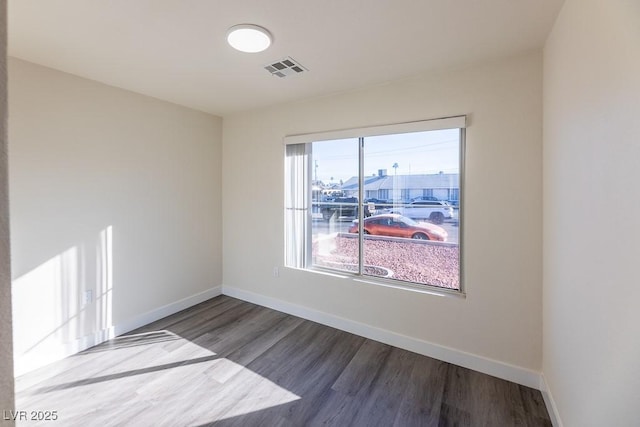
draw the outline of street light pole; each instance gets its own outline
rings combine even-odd
[[[396,205],[397,203],[398,198],[397,191],[397,169],[399,166],[397,162],[392,165],[394,169],[393,191],[394,209],[398,207]]]

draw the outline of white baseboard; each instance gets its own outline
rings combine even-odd
[[[100,330],[72,341],[64,343],[51,343],[45,347],[41,347],[29,354],[19,355],[14,355],[14,376],[19,376],[92,347],[120,335],[168,316],[222,294],[222,287],[218,286],[149,311],[108,328]]]
[[[543,374],[541,374],[540,379],[540,383],[539,388],[541,392],[548,412],[551,420],[554,427],[564,427],[560,417],[557,406]]]
[[[114,327],[114,336],[120,335],[141,327],[195,305],[222,294],[222,286],[217,286],[178,301],[166,305],[137,316],[124,322],[120,323]]]
[[[223,294],[322,324],[380,342],[480,372],[536,389],[540,389],[541,379],[541,374],[535,371],[443,346],[403,335],[390,331],[374,327],[358,322],[288,302],[247,291],[223,284],[222,290]]]

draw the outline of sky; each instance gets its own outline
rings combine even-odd
[[[446,173],[459,173],[459,137],[460,131],[456,129],[443,130],[369,137],[365,138],[364,146],[365,150],[364,166],[365,176],[377,175],[379,169],[386,169],[388,175],[428,174],[442,171]],[[316,142],[312,146],[313,154],[312,171],[313,179],[321,180],[326,184],[337,183],[341,180],[346,181],[358,174],[358,138]],[[393,168],[393,164],[397,164],[397,169]]]

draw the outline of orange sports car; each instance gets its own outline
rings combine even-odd
[[[446,242],[448,235],[447,231],[441,227],[430,223],[422,222],[419,223],[407,217],[397,214],[382,214],[365,218],[363,227],[365,234],[407,238]],[[356,219],[348,231],[351,233],[358,233],[358,222]]]

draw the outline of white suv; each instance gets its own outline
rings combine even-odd
[[[391,209],[391,213],[395,213],[414,219],[427,219],[433,223],[437,224],[441,224],[445,219],[449,219],[453,217],[453,209],[446,201],[428,201],[420,200]]]

